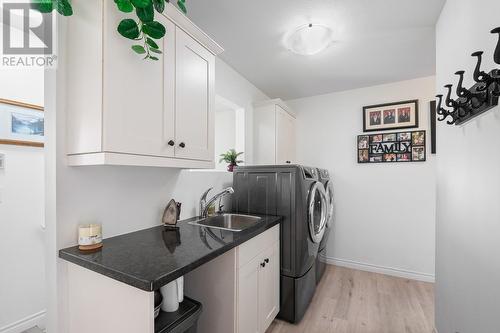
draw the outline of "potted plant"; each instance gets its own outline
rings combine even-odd
[[[234,167],[237,166],[238,163],[242,163],[243,161],[242,160],[238,160],[238,157],[244,153],[242,152],[236,153],[235,149],[231,149],[225,153],[220,155],[220,159],[219,163],[223,162],[229,163],[227,169],[229,172],[233,172]]]

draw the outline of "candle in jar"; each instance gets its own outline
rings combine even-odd
[[[83,250],[94,249],[98,248],[102,246],[102,225],[93,223],[91,224],[83,224],[79,225],[78,234],[78,240],[79,248]]]

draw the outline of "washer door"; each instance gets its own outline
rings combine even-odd
[[[327,218],[327,204],[326,193],[323,185],[319,182],[315,182],[311,187],[309,194],[308,203],[308,214],[309,230],[311,238],[314,243],[319,243],[321,240],[325,231],[326,224]]]
[[[327,204],[328,209],[327,212],[327,227],[331,227],[333,223],[334,207],[334,194],[333,183],[330,179],[325,185]]]

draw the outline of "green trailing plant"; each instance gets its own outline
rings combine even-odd
[[[121,20],[117,28],[119,34],[128,39],[138,42],[131,47],[134,52],[140,55],[144,55],[144,59],[155,60],[159,60],[157,55],[162,53],[157,41],[163,38],[166,33],[166,29],[164,25],[155,19],[155,12],[162,13],[165,9],[166,4],[170,0],[114,0],[118,10],[124,13],[136,13],[137,19],[126,18]],[[60,14],[64,16],[69,16],[73,15],[73,10],[69,0],[32,0],[33,8],[43,13],[49,13],[55,10]],[[185,0],[177,0],[177,6],[185,15],[187,12]]]
[[[220,155],[221,159],[220,157],[219,163],[223,162],[223,161],[230,164],[231,165],[236,165],[243,162],[242,160],[238,160],[238,157],[244,153],[242,152],[237,153],[235,150],[236,149],[231,149],[225,153]]]

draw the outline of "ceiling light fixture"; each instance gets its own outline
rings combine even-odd
[[[299,27],[290,33],[285,38],[285,43],[287,48],[293,52],[302,55],[313,55],[319,53],[327,48],[333,41],[333,30],[324,25],[311,23]]]

